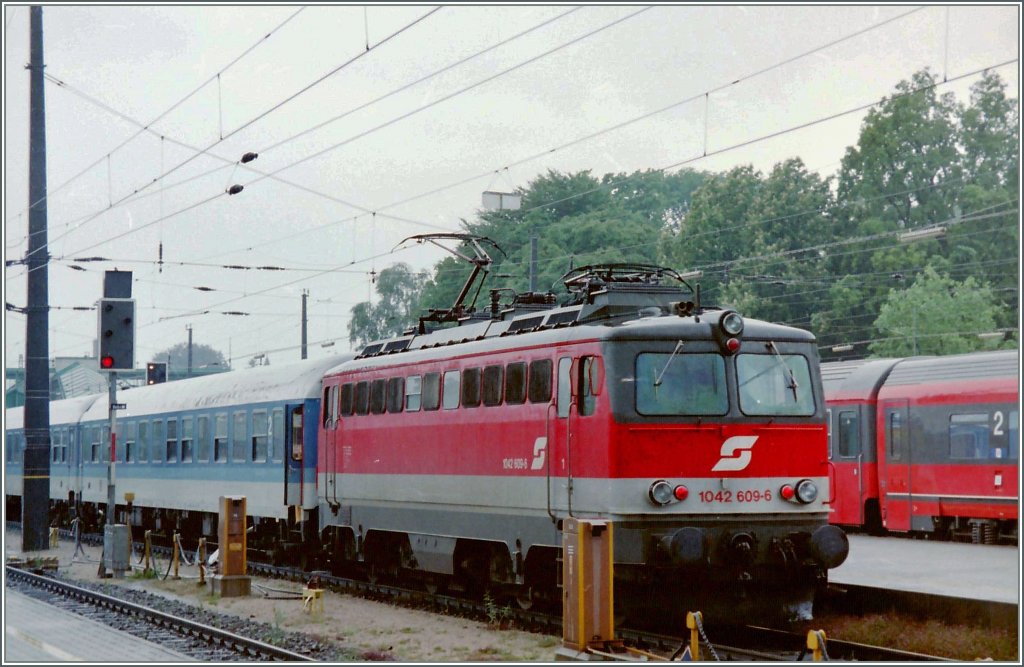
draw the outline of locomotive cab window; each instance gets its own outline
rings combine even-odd
[[[724,358],[718,354],[676,354],[667,353],[640,353],[636,360],[636,409],[639,414],[652,416],[669,415],[723,415],[728,412],[729,402],[726,382]]]
[[[770,344],[771,352],[764,354],[738,354],[736,361],[741,411],[746,415],[765,416],[812,416],[816,410],[812,389],[809,366],[805,357],[793,354],[781,354]]]

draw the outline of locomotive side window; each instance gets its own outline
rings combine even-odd
[[[858,414],[854,411],[840,411],[839,416],[838,433],[839,457],[857,457],[860,453],[860,445],[859,422]]]
[[[178,443],[177,420],[168,418],[166,426],[166,461],[170,464],[178,461]]]
[[[640,353],[636,360],[636,409],[640,415],[724,415],[728,411],[729,401],[726,382],[724,358],[718,354]]]
[[[227,461],[227,449],[228,445],[227,434],[227,415],[223,413],[215,416],[214,445],[213,452],[215,462],[222,463]]]
[[[571,400],[571,377],[572,359],[568,357],[559,358],[558,365],[557,404],[557,416],[561,418],[567,417],[569,413]]]
[[[485,367],[483,373],[483,383],[482,398],[484,406],[496,406],[501,404],[502,396],[504,368],[502,365]]]
[[[400,377],[392,377],[387,382],[387,401],[386,410],[390,413],[399,413],[403,411],[404,391],[404,378]]]
[[[323,388],[322,413],[322,427],[326,428],[331,419],[330,409],[331,403],[330,399],[332,390],[332,387],[328,386]]]
[[[181,459],[183,463],[193,463],[193,417],[183,417],[181,420]]]
[[[271,457],[274,462],[281,463],[284,449],[284,414],[282,408],[274,408],[271,414],[271,428],[272,432],[271,439],[271,447],[272,445]]]
[[[527,368],[525,362],[515,362],[507,365],[505,387],[505,404],[521,404],[525,402],[526,398],[526,378]]]
[[[459,407],[460,397],[460,371],[445,371],[443,381],[442,405],[445,410],[455,409]]]
[[[530,403],[545,403],[549,402],[551,398],[552,384],[551,380],[552,372],[552,363],[550,359],[531,361],[529,371],[528,396]]]
[[[252,446],[251,453],[253,462],[266,462],[268,455],[268,445],[270,437],[270,426],[267,413],[264,409],[259,411],[254,411],[252,415],[252,434],[251,438]]]
[[[422,408],[425,410],[437,410],[440,405],[440,373],[426,373],[423,378],[422,389]]]
[[[355,391],[355,397],[354,401],[355,405],[355,413],[358,415],[364,415],[368,414],[369,406],[369,383],[366,381],[361,381],[356,384]]]
[[[579,416],[588,416],[594,414],[596,407],[596,397],[601,380],[600,366],[596,356],[585,356],[580,358],[580,370],[578,395],[579,399]]]
[[[949,455],[951,459],[968,460],[989,458],[989,415],[984,413],[976,414],[954,414],[950,416],[949,431]]]
[[[246,458],[246,446],[248,441],[247,432],[247,422],[246,413],[242,411],[234,412],[233,421],[231,461],[236,462],[245,462]]]
[[[386,383],[386,379],[376,379],[371,382],[370,389],[370,395],[369,406],[371,414],[383,414],[385,409]]]
[[[346,383],[341,386],[340,395],[340,412],[341,416],[350,416],[353,414],[354,406],[354,389],[352,383]]]
[[[814,397],[811,392],[811,376],[806,357],[796,354],[741,354],[736,359],[736,369],[740,392],[740,409],[746,415],[781,415],[807,417],[814,414]]]
[[[197,419],[197,462],[206,463],[210,462],[210,441],[211,433],[208,415],[200,415]]]
[[[833,435],[832,420],[833,414],[831,408],[826,408],[826,423],[827,437],[828,459],[831,460],[834,458],[834,450]]]
[[[901,413],[897,411],[893,411],[888,414],[888,453],[890,458],[895,459],[900,459],[904,448],[906,435],[902,419]]]
[[[416,411],[420,410],[421,404],[421,389],[422,383],[421,376],[409,376],[406,381],[405,394],[405,407],[406,411]]]
[[[462,405],[467,408],[480,406],[481,401],[481,368],[470,368],[464,370],[462,376],[462,393],[461,397]]]

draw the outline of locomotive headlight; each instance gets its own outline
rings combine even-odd
[[[744,324],[743,319],[737,312],[730,312],[721,318],[720,325],[724,332],[731,336],[737,336],[742,333]]]
[[[649,497],[652,503],[656,505],[662,506],[667,504],[673,500],[674,494],[672,486],[664,480],[660,480],[653,483],[649,489]]]
[[[805,504],[811,503],[818,498],[818,490],[814,482],[808,479],[806,479],[799,482],[796,487],[796,496],[799,501]]]

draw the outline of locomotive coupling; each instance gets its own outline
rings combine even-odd
[[[708,565],[709,561],[708,556],[710,539],[705,530],[695,527],[684,527],[667,536],[663,537],[661,541],[662,548],[670,557],[675,564],[689,566]]]
[[[824,525],[816,529],[811,536],[809,544],[812,557],[819,563],[829,569],[837,567],[845,561],[849,551],[849,543],[845,532],[833,525]]]

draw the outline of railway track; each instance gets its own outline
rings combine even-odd
[[[251,575],[294,582],[307,582],[315,575],[325,589],[380,600],[412,608],[465,617],[499,626],[503,624],[529,631],[556,635],[561,633],[561,617],[559,611],[523,610],[502,601],[469,599],[380,581],[373,582],[337,576],[322,571],[308,572],[293,567],[281,566],[250,560],[248,566]],[[808,659],[805,634],[760,627],[748,626],[740,628],[709,628],[702,644],[705,660],[740,661],[800,661]],[[894,662],[952,661],[945,658],[838,640],[829,638],[826,651],[833,660]],[[616,635],[627,645],[667,659],[674,655],[689,641],[689,637],[642,628],[622,627],[616,629]],[[152,550],[162,561],[169,558],[170,548],[154,546]],[[82,535],[83,542],[101,544],[102,536]],[[304,653],[304,659],[315,659]]]
[[[104,624],[201,661],[312,661],[316,659],[302,652],[288,649],[219,628],[207,625],[84,588],[51,577],[8,566],[6,570],[6,586],[54,606]]]

